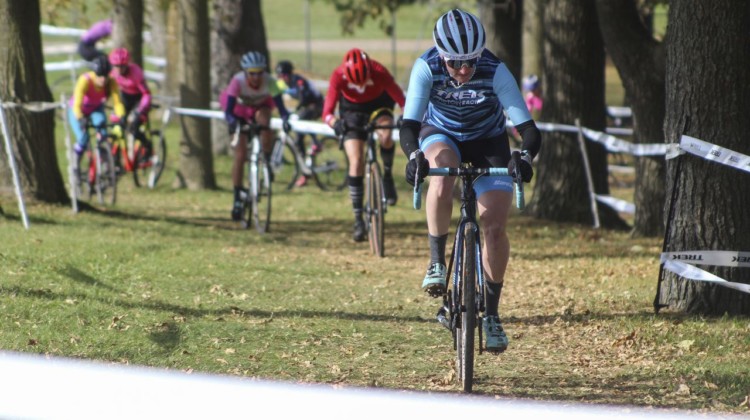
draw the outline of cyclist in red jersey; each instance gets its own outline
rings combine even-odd
[[[392,110],[396,102],[403,110],[405,99],[404,92],[383,65],[372,59],[362,50],[355,48],[347,52],[341,65],[332,71],[323,110],[323,120],[339,135],[344,135],[344,148],[349,160],[348,181],[350,196],[355,219],[353,239],[358,242],[366,240],[366,232],[363,218],[364,172],[365,159],[364,154],[365,139],[367,134],[364,129],[372,113],[384,108]],[[391,130],[379,130],[380,152],[384,170],[384,191],[389,204],[393,205],[398,201],[392,173],[395,145],[391,135]],[[377,125],[393,125],[393,117],[385,112],[376,119]],[[337,103],[339,114],[338,118],[333,114]]]
[[[110,75],[118,84],[122,101],[125,107],[125,114],[128,118],[128,127],[131,131],[136,139],[140,140],[143,145],[147,147],[147,152],[146,156],[150,156],[150,144],[144,132],[140,130],[140,126],[147,121],[149,112],[151,107],[151,93],[146,83],[144,73],[141,67],[137,64],[130,61],[130,55],[127,49],[123,48],[116,48],[109,55],[109,60],[112,65],[113,69]],[[118,122],[116,118],[112,118],[113,122]]]

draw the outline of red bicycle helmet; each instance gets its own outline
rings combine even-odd
[[[113,66],[128,65],[130,60],[130,56],[128,50],[125,48],[117,48],[112,50],[109,56],[109,61]]]
[[[370,59],[365,52],[357,48],[354,48],[347,52],[343,62],[345,66],[345,73],[348,80],[358,85],[362,85],[366,82],[370,75],[371,67]]]

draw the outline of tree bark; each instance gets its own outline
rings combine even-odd
[[[181,106],[187,108],[208,109],[210,102],[210,77],[208,56],[210,58],[209,37],[208,7],[206,2],[201,0],[178,0],[178,7],[180,22],[180,48],[179,93]],[[182,135],[180,143],[180,173],[178,179],[182,180],[187,188],[192,190],[216,188],[210,137],[210,121],[202,117],[180,116]]]
[[[47,84],[43,63],[40,27],[40,8],[38,0],[0,0],[0,68],[0,102],[22,105],[32,102],[52,102],[52,95]],[[5,108],[12,151],[14,156],[22,189],[38,200],[51,203],[70,203],[59,167],[56,152],[54,134],[54,111],[33,112],[20,106],[14,106]],[[0,184],[4,187],[13,187],[13,180],[3,139],[0,149]]]
[[[634,133],[633,138],[635,143],[660,143],[664,141],[665,92],[664,88],[666,57],[663,44],[652,37],[650,29],[642,21],[634,0],[597,0],[597,7],[602,35],[608,52],[619,72],[634,116]],[[636,209],[634,224],[632,232],[633,236],[662,236],[664,232],[664,220],[663,213],[665,194],[666,165],[663,156],[639,157],[635,158],[636,177],[634,198]]]
[[[750,4],[743,0],[697,0],[690,2],[671,2],[669,12],[669,24],[665,40],[667,48],[666,81],[666,138],[669,143],[678,143],[684,134],[750,156],[750,144],[747,137],[750,130],[750,97],[746,87],[750,85],[750,34],[747,29],[750,18]],[[666,251],[718,250],[723,251],[750,251],[750,174],[731,167],[686,154],[667,162],[667,196],[675,198],[667,203],[674,209],[665,236]],[[662,284],[662,302],[680,311],[710,315],[733,314],[750,315],[750,295],[709,283],[684,280],[667,271]],[[727,281],[750,283],[750,268],[702,267]]]
[[[603,131],[605,126],[604,69],[604,53],[602,37],[599,31],[594,0],[549,0],[544,15],[545,60],[542,81],[547,92],[541,120],[555,123],[573,124],[578,118],[584,127]],[[538,160],[538,172],[533,199],[528,212],[538,218],[559,221],[592,224],[593,218],[583,159],[576,134],[557,131],[544,133],[544,142]],[[607,166],[607,152],[602,145],[587,140],[586,149],[596,194],[609,194]],[[623,229],[628,227],[615,211],[605,205],[598,205],[601,227]]]
[[[143,67],[143,40],[142,36],[144,16],[144,0],[114,0],[113,33],[114,46],[127,48],[130,54],[132,61]]]
[[[478,3],[479,15],[486,32],[486,47],[502,60],[517,80],[521,79],[521,47],[523,15],[523,0],[480,0]]]
[[[240,70],[239,62],[242,55],[250,50],[259,51],[266,55],[270,62],[260,0],[215,0],[213,4],[213,15],[212,48],[211,89],[213,98],[217,98],[235,73]],[[227,154],[229,150],[230,137],[227,132],[226,124],[222,121],[212,120],[212,127],[213,151],[217,154]]]
[[[522,48],[522,76],[533,74],[540,76],[543,70],[543,17],[545,0],[523,0]]]
[[[169,1],[161,0],[146,0],[145,9],[146,7],[146,23],[148,26],[150,34],[149,46],[153,55],[159,57],[166,57],[166,42],[167,14]]]

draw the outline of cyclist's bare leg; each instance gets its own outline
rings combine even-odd
[[[426,214],[429,234],[436,237],[444,235],[448,233],[450,228],[453,203],[453,190],[455,182],[455,177],[440,177],[431,177],[429,187],[426,196]],[[459,158],[453,150],[448,145],[438,142],[432,144],[424,153],[431,167],[457,167],[460,163]]]
[[[365,142],[361,139],[347,139],[344,143],[344,148],[349,160],[349,164],[348,175],[351,177],[364,176],[364,148]]]
[[[497,191],[487,191],[477,198],[479,217],[483,240],[483,265],[489,281],[497,283],[503,283],[509,256],[510,247],[506,229],[508,217],[511,208],[512,196],[511,192]]]
[[[238,142],[234,149],[234,159],[231,172],[233,185],[235,188],[243,186],[244,168],[247,157],[247,135],[241,134]]]
[[[262,145],[262,148],[266,155],[268,155],[272,152],[273,148],[274,134],[271,130],[262,130],[260,133],[260,137]],[[256,123],[262,126],[268,127],[270,126],[271,112],[271,108],[263,107],[259,108],[255,114],[255,119]]]
[[[381,129],[376,131],[377,137],[379,139],[381,147],[386,149],[390,149],[394,146],[394,142],[392,138],[392,129]],[[393,118],[386,115],[382,115],[376,119],[376,125],[382,126],[391,125],[393,124]]]

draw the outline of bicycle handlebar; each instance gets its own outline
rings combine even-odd
[[[455,167],[453,168],[446,167],[442,168],[430,168],[427,176],[454,176],[463,177],[467,176],[477,178],[480,176],[510,176],[509,172],[507,168],[486,168],[464,167]],[[513,181],[515,185],[516,199],[516,207],[522,210],[525,206],[523,183],[520,177],[515,177]],[[421,183],[415,182],[413,202],[413,206],[417,210],[421,208]]]
[[[244,122],[237,125],[237,128],[233,134],[232,140],[230,143],[230,147],[235,148],[239,141],[240,134],[245,133],[245,134],[249,133],[260,132],[264,130],[270,130],[270,126],[261,125],[253,122],[253,123]]]

